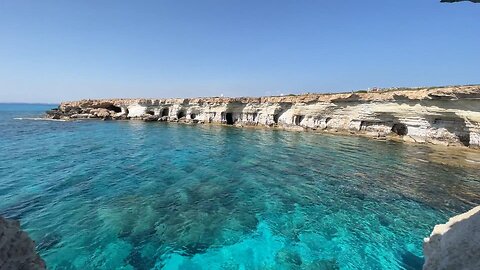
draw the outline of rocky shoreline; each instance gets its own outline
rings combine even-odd
[[[424,247],[425,263],[423,267],[424,270],[449,269],[480,269],[480,206],[478,206],[465,213],[450,218],[448,223],[436,225],[431,233],[430,237],[424,239]]]
[[[359,135],[383,139],[390,138],[403,141],[480,148],[480,85],[403,89],[370,92],[362,91],[334,94],[311,94],[282,96],[229,98],[221,97],[197,98],[130,99],[85,100],[61,103],[59,107],[46,113],[46,118],[67,120],[80,119],[128,120],[183,122],[204,124],[211,123],[240,126],[259,126],[275,128],[313,131]]]
[[[21,230],[19,221],[6,219],[0,216],[0,269],[5,270],[45,270],[46,266],[43,260],[38,254],[35,249],[35,243],[30,238],[26,232]]]

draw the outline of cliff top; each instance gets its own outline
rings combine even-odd
[[[301,103],[324,102],[359,102],[382,101],[417,100],[435,100],[433,99],[451,100],[471,98],[480,99],[480,85],[466,85],[464,86],[426,87],[422,88],[397,88],[372,91],[359,90],[348,93],[312,93],[296,95],[276,96],[250,97],[209,97],[187,98],[129,98],[107,99],[88,99],[77,101],[63,102],[59,107],[74,107],[93,106],[107,103],[119,105],[140,104],[153,105],[175,103],[179,104],[186,103],[210,103],[214,104],[223,103]]]

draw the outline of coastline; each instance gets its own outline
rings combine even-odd
[[[93,119],[112,120],[129,120],[179,122],[201,124],[218,124],[242,127],[264,127],[282,130],[311,131],[323,133],[360,136],[383,140],[392,140],[418,144],[429,144],[480,149],[480,85],[461,86],[437,87],[394,90],[375,92],[367,92],[361,91],[349,93],[327,94],[311,94],[283,96],[226,98],[222,97],[175,99],[114,99],[84,100],[61,103],[57,109],[47,111],[45,118],[59,120]]]

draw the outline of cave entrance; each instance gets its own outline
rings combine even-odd
[[[196,118],[196,114],[192,113],[191,112],[190,117],[191,119],[195,119]]]
[[[177,114],[177,118],[180,119],[185,117],[186,115],[184,111],[179,111]]]
[[[359,129],[361,131],[366,131],[368,126],[368,122],[364,121],[361,121]],[[392,129],[393,131],[393,128]]]
[[[161,118],[162,117],[170,115],[169,114],[169,109],[167,108],[163,108],[165,109],[162,109],[160,116],[161,114]]]
[[[300,125],[300,124],[304,118],[306,116],[300,115],[296,115],[294,119],[295,126],[296,125]]]
[[[391,131],[396,134],[400,136],[403,136],[408,134],[408,129],[406,125],[402,123],[395,123],[392,127]]]
[[[468,147],[469,145],[470,147],[470,134],[468,133],[465,134],[457,135],[459,139],[459,140],[463,145]]]
[[[109,106],[105,108],[108,110],[116,112],[114,113],[119,113],[123,110],[121,108],[112,104],[113,105],[109,105]]]
[[[153,115],[151,116],[155,115],[154,111],[146,111],[145,113],[149,115]]]
[[[273,120],[275,124],[278,124],[279,118],[279,114],[275,114],[273,117]]]
[[[226,113],[226,123],[229,125],[233,125],[234,123],[233,118],[233,114],[231,113]]]

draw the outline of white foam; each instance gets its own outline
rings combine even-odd
[[[14,118],[14,120],[22,120],[39,121],[54,121],[65,122],[70,120],[61,119],[57,119],[41,118]]]

